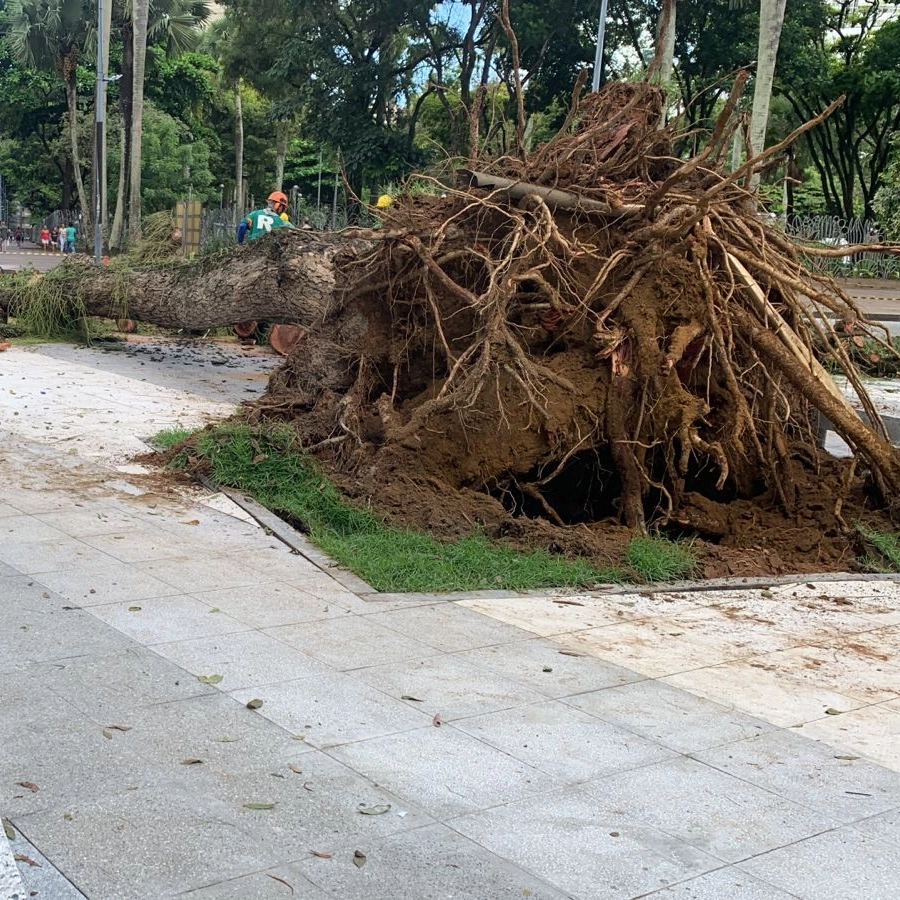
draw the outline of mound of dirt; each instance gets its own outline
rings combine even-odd
[[[674,158],[670,131],[658,127],[665,97],[651,85],[612,85],[573,107],[560,135],[534,152],[466,169],[459,189],[398,199],[367,251],[344,264],[342,290],[282,367],[251,415],[288,417],[346,492],[395,520],[450,537],[478,530],[516,544],[615,560],[635,530],[658,529],[703,540],[705,575],[851,569],[858,548],[852,524],[862,515],[890,528],[888,499],[900,493],[900,454],[889,444],[847,352],[848,342],[876,331],[832,281],[805,268],[800,248],[764,224],[746,184],[769,153],[731,174],[721,171],[721,158],[730,138],[741,78],[704,151],[688,161]],[[856,452],[854,460],[836,461],[818,450],[815,433],[821,412]],[[875,429],[866,427],[819,362],[824,357],[847,376]]]

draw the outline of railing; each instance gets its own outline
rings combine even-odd
[[[884,239],[876,223],[872,220],[844,219],[834,216],[806,216],[793,218],[785,228],[787,234],[799,240],[836,248],[852,245],[881,243]],[[900,278],[900,257],[877,253],[861,252],[828,258],[813,256],[806,257],[807,263],[811,269],[829,274],[836,277],[879,278]]]

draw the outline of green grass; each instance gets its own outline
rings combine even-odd
[[[162,450],[166,450],[187,439],[194,431],[190,429],[180,428],[172,428],[160,432],[153,436],[151,442],[153,446]]]
[[[258,428],[231,423],[197,433],[190,446],[175,457],[175,464],[185,465],[188,455],[208,461],[211,478],[220,485],[236,487],[254,497],[261,505],[301,524],[316,545],[379,591],[404,592],[439,592],[490,589],[526,590],[559,586],[574,587],[625,580],[621,570],[597,568],[586,560],[574,560],[540,551],[524,553],[494,544],[480,534],[450,543],[439,542],[427,534],[388,526],[374,512],[347,504],[335,487],[318,471],[313,461],[298,451],[289,428]],[[167,431],[153,439],[160,445],[175,446],[177,431]]]
[[[857,523],[857,530],[864,539],[877,551],[878,557],[866,556],[862,562],[865,567],[877,571],[900,572],[900,534],[880,531],[862,523]]]
[[[690,576],[696,568],[697,560],[692,541],[674,541],[661,535],[649,535],[632,538],[626,554],[626,562],[644,580],[650,582],[679,580]]]

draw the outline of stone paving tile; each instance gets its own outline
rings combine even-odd
[[[551,701],[454,721],[456,728],[565,783],[576,783],[657,762],[676,756],[672,750],[561,703]]]
[[[503,803],[558,786],[558,781],[449,725],[438,727],[429,726],[331,748],[329,754],[409,802],[415,804],[439,820]]]
[[[258,631],[234,633],[154,645],[155,652],[196,676],[216,674],[223,676],[219,688],[226,691],[287,681],[333,670],[323,662]]]
[[[84,895],[65,878],[39,850],[25,838],[23,834],[17,832],[15,839],[9,842],[12,853],[19,859],[18,868],[25,893],[5,900],[23,900],[27,897],[52,898],[52,900],[85,900]],[[0,896],[4,896],[2,892],[3,883],[0,879]],[[6,839],[0,836],[0,841]]]
[[[243,767],[239,774],[216,772],[199,766],[191,767],[191,790],[199,796],[210,797],[229,810],[244,832],[254,841],[268,846],[267,850],[258,854],[255,868],[268,867],[307,857],[311,849],[335,854],[352,852],[384,837],[434,823],[433,819],[422,808],[316,750],[301,755],[293,765],[297,771],[276,768],[263,762]],[[252,808],[262,804],[267,808]]]
[[[441,651],[450,652],[508,643],[529,638],[530,632],[491,620],[480,614],[461,607],[456,608],[450,604],[433,604],[371,614],[367,619],[424,642]]]
[[[802,806],[768,791],[694,760],[682,757],[610,776],[590,783],[584,790],[596,800],[598,815],[622,815],[625,819],[651,825],[727,862],[733,863],[821,832],[838,824],[835,818]]]
[[[216,588],[243,587],[252,589],[262,580],[259,572],[245,563],[233,562],[228,556],[206,553],[201,555],[181,555],[161,560],[140,562],[135,564],[135,568],[179,589],[184,593],[201,592]],[[219,547],[219,554],[224,549]]]
[[[900,807],[853,823],[851,828],[864,834],[869,838],[893,845],[895,855],[900,848]]]
[[[133,526],[127,530],[114,533],[84,536],[80,538],[87,544],[125,563],[143,562],[170,559],[191,551],[193,543],[180,536],[173,535],[153,526]],[[199,555],[203,551],[200,545],[194,545],[195,552]]]
[[[348,614],[348,610],[331,599],[326,599],[283,582],[271,581],[250,587],[228,588],[194,592],[193,596],[214,608],[218,608],[231,617],[253,628],[263,629],[331,618],[340,618]]]
[[[161,768],[172,778],[190,779],[194,781],[208,773],[239,773],[242,768],[254,768],[264,759],[273,767],[288,765],[311,750],[306,743],[296,738],[295,733],[273,725],[271,721],[225,694],[217,692],[213,694],[144,706],[125,723],[135,727],[115,739],[152,764]],[[201,759],[201,764],[185,766],[184,759]]]
[[[848,753],[855,753],[900,773],[900,705],[896,700],[849,711],[837,716],[825,716],[805,724],[797,729],[797,733],[805,737],[823,741]]]
[[[310,745],[320,748],[400,732],[420,726],[429,719],[421,712],[401,701],[363,684],[346,674],[336,672],[332,674],[312,675],[296,680],[236,691],[231,695],[243,705],[253,699],[263,699],[264,705],[256,714],[272,721],[293,734],[304,734]]]
[[[233,554],[234,558],[255,568],[265,575],[270,580],[276,580],[293,583],[308,579],[319,579],[326,574],[314,564],[302,555],[294,552],[286,545],[266,535],[267,544],[248,549],[246,542],[242,549]],[[341,586],[326,576],[327,580],[337,587]]]
[[[689,753],[757,735],[773,728],[768,723],[748,716],[728,706],[717,704],[659,682],[645,681],[564,698],[564,703],[682,753]]]
[[[796,900],[796,895],[787,893],[734,867],[726,867],[669,887],[641,896],[647,900]]]
[[[8,504],[20,513],[35,514],[48,513],[71,509],[73,505],[71,497],[48,490],[33,490],[16,483],[14,491],[10,491],[4,499]]]
[[[350,673],[353,677],[398,699],[408,696],[416,697],[416,701],[403,701],[409,705],[432,716],[438,712],[445,721],[537,702],[543,699],[542,695],[523,685],[488,670],[480,668],[454,655],[442,654],[437,656],[355,670]]]
[[[95,502],[90,504],[90,508],[83,507],[39,514],[35,518],[71,536],[81,538],[95,535],[112,534],[137,525],[148,527],[147,517],[144,511],[124,509],[120,505]]]
[[[458,605],[539,635],[548,636],[613,624],[635,617],[634,607],[636,602],[633,595],[614,594],[595,597],[580,597],[575,602],[580,605],[568,605],[566,596],[559,597],[545,596],[540,597],[518,596],[495,598],[479,597],[458,601]]]
[[[6,582],[16,583],[17,579],[4,579],[5,602],[0,603],[0,673],[27,666],[34,662],[54,660],[91,653],[106,654],[125,648],[128,642],[123,636],[106,629],[97,629],[95,620],[86,612],[75,608],[64,609],[60,599],[47,592],[46,608],[42,609],[16,603],[15,598],[19,591],[6,592]]]
[[[900,806],[900,777],[894,772],[860,759],[848,759],[832,747],[787,731],[777,731],[692,754],[698,760],[809,808],[817,810],[844,823],[853,822]]]
[[[63,597],[70,603],[85,608],[119,602],[130,602],[177,595],[179,590],[137,569],[112,561],[104,568],[90,568],[85,571],[61,571],[41,574],[33,577],[38,581]]]
[[[829,708],[843,713],[863,706],[865,702],[822,686],[808,683],[796,678],[761,669],[758,660],[751,659],[702,668],[666,677],[663,682],[720,703],[733,703],[735,708],[781,727],[793,727],[822,718]]]
[[[195,697],[217,695],[215,688],[185,676],[185,671],[154,652],[131,643],[125,650],[105,655],[94,654],[38,664],[25,671],[76,709],[98,722],[129,722],[141,707]]]
[[[16,823],[38,847],[54,847],[51,858],[55,865],[92,900],[108,900],[168,897],[181,890],[257,870],[270,851],[270,845],[244,828],[241,813],[226,803],[175,782],[162,782],[113,794],[88,796],[67,808],[67,819],[58,808],[20,817]]]
[[[562,654],[558,645],[539,638],[460,652],[455,655],[466,661],[501,674],[550,697],[558,698],[642,680],[643,676],[631,670],[587,656],[572,656]]]
[[[21,576],[22,573],[17,569],[6,563],[0,561],[0,577],[6,578],[14,576]]]
[[[6,502],[0,501],[0,518],[3,518],[11,516],[18,516],[22,515],[22,510],[10,505]]]
[[[327,894],[292,869],[276,869],[266,872],[259,872],[226,881],[222,881],[203,887],[177,894],[177,897],[189,900],[277,900],[279,894],[285,898],[293,896],[303,900],[333,900],[332,895]]]
[[[867,900],[895,900],[900,882],[900,857],[893,846],[860,834],[856,827],[846,826],[772,851],[740,863],[739,868],[803,900],[845,900],[849,897],[858,897]]]
[[[142,600],[94,606],[90,609],[92,615],[136,641],[145,645],[170,642],[180,639],[196,638],[247,630],[246,625],[221,612],[211,612],[214,608],[191,596],[183,595],[146,598]]]
[[[88,569],[109,567],[117,562],[114,558],[74,538],[64,537],[51,540],[18,542],[4,541],[0,544],[0,560],[18,569],[23,573],[33,575],[49,572],[70,571],[77,568]]]
[[[533,900],[564,900],[567,896],[522,869],[512,865],[443,825],[434,825],[365,844],[366,864],[361,870],[353,864],[352,853],[344,853],[327,860],[313,858],[280,871],[289,882],[297,873],[328,891],[327,896],[347,900],[389,900],[435,898],[456,898],[468,900],[508,900],[512,898],[529,898]]]
[[[621,813],[597,806],[596,798],[584,787],[538,796],[453,819],[450,826],[495,854],[531,872],[578,900],[598,900],[598,888],[604,900],[626,900],[720,867],[721,861],[660,828],[648,823],[629,819]]]
[[[22,514],[0,518],[0,546],[8,542],[21,544],[37,541],[57,540],[65,537],[66,533],[32,516]]]
[[[438,653],[435,649],[423,642],[400,634],[396,631],[373,622],[369,618],[353,616],[309,622],[266,629],[266,633],[279,640],[322,660],[337,669],[347,671],[389,662],[395,663]]]
[[[854,640],[834,642],[830,645],[800,647],[749,658],[746,662],[754,668],[802,683],[811,688],[825,688],[868,703],[875,703],[900,697],[900,667],[888,661],[894,657],[887,644],[894,644],[900,649],[900,629],[894,627],[852,636]]]

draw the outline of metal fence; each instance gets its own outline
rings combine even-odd
[[[799,240],[837,248],[852,245],[881,243],[885,238],[873,220],[845,219],[834,216],[805,216],[793,218],[785,227],[786,233]],[[882,253],[861,252],[826,258],[807,256],[808,266],[816,271],[825,272],[836,277],[856,277],[893,278],[900,277],[900,258]]]
[[[236,225],[250,210],[238,210],[234,207],[221,206],[205,208],[201,217],[200,240],[200,253],[207,253],[236,244]],[[305,227],[323,231],[338,231],[348,226],[348,209],[343,205],[329,207],[308,205],[300,201],[293,204],[289,210],[290,220],[298,227]]]

